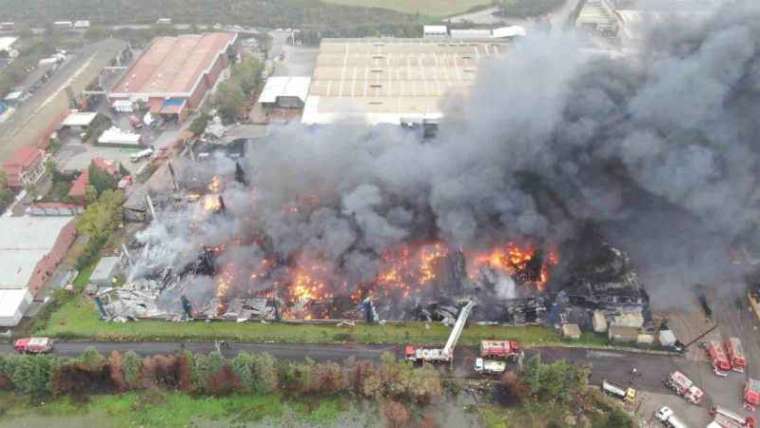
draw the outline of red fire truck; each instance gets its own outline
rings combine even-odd
[[[693,383],[686,375],[679,371],[673,371],[668,377],[664,383],[677,394],[693,404],[699,404],[701,401],[704,394],[702,390]]]
[[[721,344],[716,340],[711,340],[704,345],[708,355],[711,360],[714,371],[715,374],[719,376],[726,376],[726,372],[730,371],[732,368],[731,364]]]
[[[731,337],[725,341],[724,345],[733,370],[740,373],[743,373],[746,367],[747,362],[744,353],[742,344],[739,338]]]
[[[757,406],[760,405],[760,381],[751,378],[746,381],[743,395],[744,401],[744,407],[754,412]]]
[[[710,413],[714,418],[714,423],[723,428],[754,428],[758,425],[756,420],[753,416],[744,417],[732,411],[717,405],[711,409]]]
[[[33,337],[29,338],[22,338],[17,340],[14,344],[14,348],[16,352],[23,353],[41,354],[50,352],[53,348],[53,340],[46,337]]]
[[[516,341],[508,340],[482,340],[480,347],[480,357],[485,358],[506,359],[518,357],[521,352],[520,344]]]

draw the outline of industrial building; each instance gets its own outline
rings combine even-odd
[[[619,29],[619,24],[615,8],[606,0],[590,0],[582,8],[576,21],[576,26],[598,34],[610,37],[617,36]]]
[[[268,78],[259,98],[258,101],[265,109],[280,108],[294,108],[298,109],[303,108],[308,95],[311,78],[304,76],[273,76]]]
[[[492,40],[474,40],[462,41],[450,40],[383,38],[365,38],[361,39],[322,39],[302,118],[304,124],[324,124],[342,120],[360,120],[373,125],[384,123],[390,124],[421,123],[427,120],[437,120],[442,117],[442,101],[448,95],[454,93],[466,94],[474,82],[478,66],[482,61],[505,52],[507,44]]]
[[[127,100],[134,102],[141,101],[147,103],[151,113],[170,120],[183,120],[191,110],[198,107],[209,90],[214,86],[222,72],[229,65],[228,50],[236,41],[238,35],[231,33],[206,33],[198,35],[182,35],[175,37],[157,37],[144,52],[128,69],[123,76],[114,86],[109,95],[111,102]]]
[[[50,217],[34,216],[10,217],[2,216],[0,220],[0,326],[7,327],[16,325],[32,300],[56,269],[76,237],[76,227],[72,216],[56,216]]]
[[[0,289],[0,327],[15,327],[20,321],[33,300],[31,293],[27,289],[7,290]]]

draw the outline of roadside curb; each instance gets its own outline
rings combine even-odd
[[[600,351],[612,351],[632,353],[666,356],[672,356],[674,357],[681,356],[681,354],[673,351],[655,350],[651,350],[636,348],[631,348],[615,346],[590,346],[579,344],[580,345],[568,344],[560,344],[556,345],[542,345],[536,346],[528,345],[524,348],[530,349],[549,348],[553,347],[581,349]]]

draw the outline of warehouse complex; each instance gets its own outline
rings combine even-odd
[[[141,101],[147,103],[151,112],[167,119],[183,120],[191,110],[199,105],[208,91],[214,86],[222,72],[229,65],[228,50],[236,41],[238,35],[230,33],[207,33],[198,35],[182,35],[175,37],[157,37],[141,56],[137,59],[113,88],[109,96],[112,102],[127,100],[134,102]]]
[[[479,64],[490,57],[503,53],[507,45],[503,42],[491,40],[452,40],[377,38],[357,39],[322,39],[302,118],[304,124],[324,124],[342,120],[361,120],[373,125],[384,123],[393,124],[420,123],[426,120],[438,120],[442,115],[442,101],[445,96],[454,93],[466,93],[474,81]]]
[[[72,216],[55,216],[51,217],[35,216],[12,217],[2,216],[0,220],[0,327],[14,327],[20,320],[24,312],[42,286],[52,275],[76,237],[75,223]]]

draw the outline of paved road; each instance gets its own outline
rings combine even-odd
[[[677,366],[697,364],[678,357],[627,352],[590,350],[577,348],[544,347],[528,350],[526,357],[529,358],[537,353],[541,354],[543,361],[550,362],[564,359],[575,364],[588,364],[592,370],[591,383],[598,384],[603,379],[626,385],[630,384],[639,389],[660,392],[666,391],[662,383],[665,376]],[[383,353],[389,352],[401,357],[401,347],[394,345],[323,345],[236,343],[231,342],[221,350],[225,356],[231,357],[242,351],[251,352],[266,352],[280,359],[293,360],[302,360],[308,357],[317,361],[342,361],[350,357],[358,359],[378,361]],[[183,344],[179,342],[145,342],[139,343],[59,341],[54,348],[57,355],[72,357],[81,354],[88,346],[93,346],[103,354],[107,354],[115,350],[124,352],[130,350],[142,355],[163,354],[175,352],[182,349]],[[463,377],[472,375],[471,369],[477,354],[477,349],[473,347],[458,347],[455,356],[455,373]],[[183,347],[194,352],[206,353],[215,350],[214,342],[186,342]],[[14,353],[11,344],[0,344],[0,353]],[[635,366],[642,375],[635,377],[631,377],[631,370]]]

